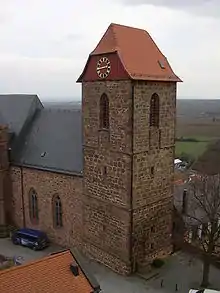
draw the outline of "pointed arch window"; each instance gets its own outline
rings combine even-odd
[[[38,203],[38,199],[37,194],[35,190],[36,189],[31,188],[29,194],[29,208],[30,218],[32,222],[37,222],[39,218]]]
[[[57,227],[62,227],[63,225],[63,221],[62,217],[63,217],[62,209],[62,205],[60,197],[57,194],[55,197],[54,195],[53,202],[53,210],[54,226]]]
[[[100,128],[103,129],[109,129],[109,100],[106,94],[103,94],[100,99],[100,106],[99,104],[100,110]]]
[[[159,96],[155,93],[154,93],[151,98],[150,105],[150,126],[157,127],[159,127]]]

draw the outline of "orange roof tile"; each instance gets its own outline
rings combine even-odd
[[[188,174],[187,172],[183,172],[176,170],[174,172],[174,184],[177,185],[181,185],[185,184],[188,180],[189,175]]]
[[[107,30],[95,49],[89,56],[95,55],[117,52],[118,55],[124,67],[132,79],[145,80],[150,80],[171,81],[180,82],[181,80],[175,75],[170,66],[167,59],[161,52],[149,34],[144,30],[121,25],[111,23]]]
[[[0,293],[10,293],[14,292],[19,293],[63,293],[68,293],[72,292],[77,293],[90,293],[94,291],[92,286],[80,268],[78,276],[74,276],[70,269],[70,264],[77,263],[73,256],[71,252],[68,250],[66,251],[57,253],[53,255],[48,256],[36,261],[31,262],[20,266],[16,266],[6,270],[0,271]]]

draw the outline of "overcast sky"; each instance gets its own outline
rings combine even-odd
[[[220,4],[220,0],[150,0],[79,0],[0,0],[0,37],[1,41],[0,50],[0,93],[37,93],[44,101],[47,97],[56,98],[76,98],[81,96],[81,86],[75,82],[83,69],[89,53],[93,50],[110,23],[113,22],[145,29],[149,32],[171,64],[176,74],[185,81],[179,85],[178,97],[213,98],[220,98]]]

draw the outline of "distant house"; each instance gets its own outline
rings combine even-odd
[[[94,278],[84,271],[84,270],[70,250],[64,250],[66,251],[59,252],[43,258],[20,266],[16,266],[11,268],[0,271],[0,293],[9,293],[13,292],[20,293],[34,292],[47,293],[68,293],[72,292],[77,293],[97,293],[101,291],[100,287]]]
[[[174,160],[174,168],[180,170],[181,171],[185,171],[187,167],[188,163],[177,158]]]
[[[174,160],[174,164],[175,166],[181,164],[183,162],[181,160],[177,158],[177,159]]]

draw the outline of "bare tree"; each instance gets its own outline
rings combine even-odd
[[[187,208],[185,211],[185,221],[186,225],[189,230],[190,242],[192,241],[202,249],[203,261],[203,276],[201,286],[207,287],[209,283],[209,274],[211,261],[214,254],[218,251],[220,239],[220,175],[213,175],[211,176],[201,176],[193,180],[189,183],[189,187],[187,193],[187,197],[183,200],[183,204],[186,205],[185,200],[187,201]]]

